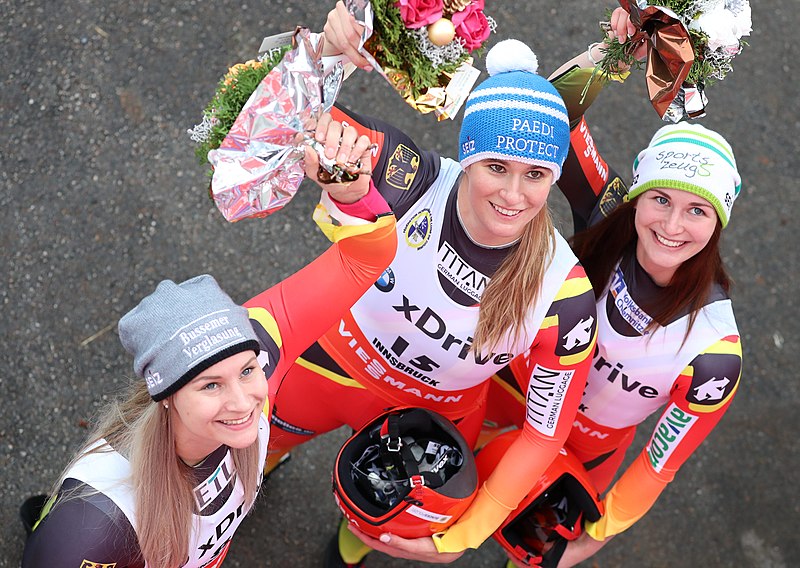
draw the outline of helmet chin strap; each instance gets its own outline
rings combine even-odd
[[[381,438],[380,449],[380,454],[383,464],[398,495],[407,495],[413,487],[426,486],[433,488],[441,487],[444,483],[442,477],[433,471],[419,471],[419,461],[424,454],[418,458],[413,453],[412,445],[404,440],[401,431],[401,416],[392,412],[385,420],[380,431]],[[405,485],[404,480],[409,480],[411,484]],[[420,447],[414,442],[414,446]]]

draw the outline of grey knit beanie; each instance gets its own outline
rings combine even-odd
[[[237,353],[249,350],[259,353],[259,344],[249,319],[247,309],[234,303],[210,275],[201,275],[178,284],[168,279],[160,282],[155,291],[143,299],[139,304],[120,319],[118,329],[122,345],[134,357],[134,371],[146,381],[148,390],[153,400],[159,401],[174,393],[196,376],[218,362]]]

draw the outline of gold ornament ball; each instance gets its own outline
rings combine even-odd
[[[448,44],[455,38],[455,27],[449,19],[445,18],[442,18],[426,27],[430,41],[435,45],[440,46]]]

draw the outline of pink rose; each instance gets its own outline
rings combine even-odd
[[[457,37],[461,38],[464,42],[464,46],[468,51],[472,51],[480,47],[486,40],[491,32],[491,30],[488,20],[483,12],[484,0],[475,0],[461,11],[452,15],[451,20],[455,28]]]
[[[399,8],[402,20],[408,28],[416,29],[430,24],[442,18],[443,12],[443,4],[442,0],[398,0],[395,5]]]

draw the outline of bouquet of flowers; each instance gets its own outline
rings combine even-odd
[[[647,68],[646,75],[650,99],[655,109],[665,121],[677,122],[685,118],[695,118],[705,115],[705,86],[722,79],[732,70],[732,60],[747,44],[742,38],[752,31],[751,10],[748,0],[619,0],[620,4],[631,16],[631,21],[640,31],[621,44],[614,38],[606,47],[604,56],[598,64],[597,71],[607,78],[616,74],[619,63],[629,66],[638,66],[639,62],[631,55],[643,39],[648,42]]]
[[[438,120],[454,117],[480,74],[471,65],[473,52],[481,49],[488,37],[496,28],[496,22],[484,13],[484,0],[344,0],[347,7],[364,29],[360,43],[360,51],[370,63],[403,97],[407,103],[422,113],[434,112]]]
[[[317,118],[334,103],[343,75],[343,67],[340,62],[326,70],[322,62],[322,35],[310,33],[306,28],[299,28],[294,32],[266,38],[260,51],[266,54],[259,59],[233,66],[220,81],[214,96],[203,112],[203,121],[187,132],[198,145],[196,152],[201,161],[211,164],[213,172],[209,194],[227,221],[266,216],[282,208],[295,194],[304,178],[304,145],[313,145],[313,139],[307,134],[315,129]],[[347,172],[337,171],[338,166],[323,160],[320,166],[331,179],[341,179]]]
[[[212,98],[203,111],[201,123],[188,130],[191,139],[198,144],[194,152],[202,164],[207,163],[209,151],[219,148],[245,104],[258,85],[279,62],[291,45],[287,44],[266,52],[257,58],[233,65],[220,80]]]

